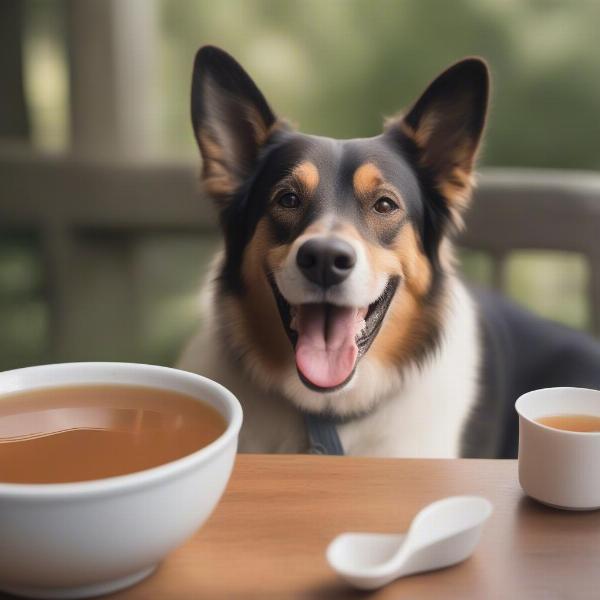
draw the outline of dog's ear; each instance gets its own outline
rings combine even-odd
[[[193,69],[191,103],[191,115],[194,132],[203,160],[202,178],[206,192],[219,202],[226,202],[251,173],[261,147],[267,139],[276,119],[264,97],[252,80],[239,64],[227,53],[215,47],[205,46],[197,52]]]
[[[460,227],[462,223],[461,214],[470,201],[473,168],[486,117],[489,91],[489,72],[485,62],[478,58],[467,58],[451,66],[435,79],[403,118],[393,120],[387,125],[387,129],[397,129],[416,144],[418,164],[432,177],[436,187],[447,203],[453,222]]]

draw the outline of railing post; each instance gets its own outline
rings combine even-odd
[[[592,332],[598,337],[600,337],[600,252],[596,252],[595,254],[588,257],[590,268],[589,291],[588,297],[590,302],[589,311],[590,323],[589,325]]]
[[[69,0],[67,7],[67,20],[71,97],[71,127],[73,152],[113,157],[120,156],[144,158],[152,155],[156,145],[156,106],[155,77],[158,61],[156,55],[157,46],[156,3],[148,0]]]
[[[59,223],[46,223],[42,229],[41,236],[45,278],[44,286],[48,309],[49,330],[48,353],[54,361],[66,358],[68,350],[68,333],[71,329],[69,325],[73,295],[70,290],[73,283],[73,275],[71,269],[71,259],[73,251],[70,235],[66,227]]]
[[[2,105],[0,109],[0,138],[5,139],[29,141],[30,127],[24,91],[23,60],[23,36],[25,3],[20,0],[3,0],[0,4],[0,40],[2,40],[2,55],[0,59],[0,79],[2,87]]]
[[[496,290],[504,292],[507,284],[506,277],[506,267],[507,269],[506,261],[508,254],[505,250],[495,250],[489,253],[491,259],[492,271],[492,285]]]

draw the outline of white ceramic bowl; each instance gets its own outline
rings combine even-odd
[[[517,401],[515,407],[519,416],[519,447],[518,456],[519,480],[522,488],[532,498],[553,507],[574,510],[600,509],[600,432],[576,432],[556,429],[541,424],[536,420],[544,416],[578,414],[600,417],[600,391],[580,388],[548,388],[533,391],[521,396]]]
[[[68,363],[27,368],[0,373],[0,395],[44,387],[84,384],[121,384],[140,385],[178,391],[198,398],[216,408],[227,421],[226,431],[211,444],[181,459],[150,469],[122,476],[84,482],[55,484],[0,484],[0,589],[14,594],[37,598],[84,598],[114,591],[136,583],[152,572],[164,557],[188,538],[205,522],[221,497],[232,471],[242,419],[242,410],[238,401],[226,388],[206,378],[179,370],[156,366],[120,363]]]

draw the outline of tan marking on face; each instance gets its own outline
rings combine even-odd
[[[405,216],[405,203],[399,191],[390,183],[385,180],[380,170],[371,163],[364,163],[355,172],[353,178],[353,185],[355,194],[362,205],[364,222],[368,228],[372,230],[379,236],[383,235],[391,228],[395,228]],[[385,216],[376,214],[373,208],[374,203],[381,197],[388,197],[398,205],[399,209]]]
[[[382,173],[373,163],[365,163],[356,169],[353,176],[353,186],[356,195],[360,197],[367,197],[373,194],[382,184],[384,180]]]
[[[281,269],[283,266],[292,247],[292,244],[287,244],[283,245],[277,246],[268,250],[266,254],[266,263],[268,268],[271,272],[275,272]]]
[[[378,274],[397,275],[403,275],[402,265],[396,253],[391,249],[387,249],[375,244],[365,243],[365,247],[367,252],[368,260],[370,267],[373,272]]]
[[[429,322],[423,312],[423,299],[431,287],[432,274],[429,262],[419,247],[416,233],[411,225],[407,224],[400,233],[393,247],[389,249],[370,246],[370,252],[376,268],[387,269],[386,273],[402,275],[402,280],[388,310],[383,326],[374,341],[370,353],[382,363],[386,365],[400,364],[415,354],[415,349],[422,341],[428,330]]]
[[[366,253],[370,270],[376,276],[381,274],[394,275],[403,275],[402,266],[395,251],[391,249],[387,249],[380,246],[367,242],[354,225],[348,222],[340,222],[335,225],[334,230],[336,234],[343,238],[355,240],[363,247]]]
[[[365,242],[356,231],[354,236],[364,243],[372,270],[376,273],[384,273],[390,275],[401,275],[405,280],[404,285],[412,288],[416,295],[422,295],[428,291],[431,279],[431,268],[427,259],[420,248],[415,231],[412,225],[406,224],[402,228],[392,246],[388,248],[375,244]]]
[[[416,298],[404,290],[399,289],[389,308],[384,325],[375,339],[369,353],[372,357],[384,366],[400,366],[410,360],[415,354],[415,349],[419,347],[428,331],[428,323],[424,316],[423,307]]]
[[[292,172],[292,176],[304,189],[307,195],[312,195],[318,186],[320,179],[319,172],[316,166],[311,161],[304,161],[295,166]]]
[[[417,312],[417,306],[413,297],[401,289],[398,289],[385,317],[385,321],[376,337],[368,354],[386,367],[402,363],[409,352],[412,325],[413,319]]]
[[[425,295],[429,290],[431,283],[432,274],[430,264],[420,247],[416,233],[412,225],[408,224],[403,227],[394,245],[395,252],[401,265],[405,280],[405,286],[413,296],[419,298]]]
[[[246,348],[254,352],[267,368],[279,371],[288,366],[293,359],[292,349],[282,324],[272,290],[264,271],[264,266],[270,252],[275,250],[265,219],[258,223],[255,233],[244,254],[242,265],[242,277],[247,291],[239,298],[232,299],[236,304],[240,322],[239,336],[243,338],[240,342]],[[282,253],[286,247],[279,247]]]

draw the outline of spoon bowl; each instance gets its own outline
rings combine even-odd
[[[471,555],[479,541],[483,524],[492,513],[492,505],[487,499],[476,496],[454,496],[437,501],[422,509],[413,520],[407,534],[347,533],[341,534],[332,541],[327,550],[327,559],[331,567],[344,579],[359,589],[376,589],[400,577],[450,566],[463,561]]]

